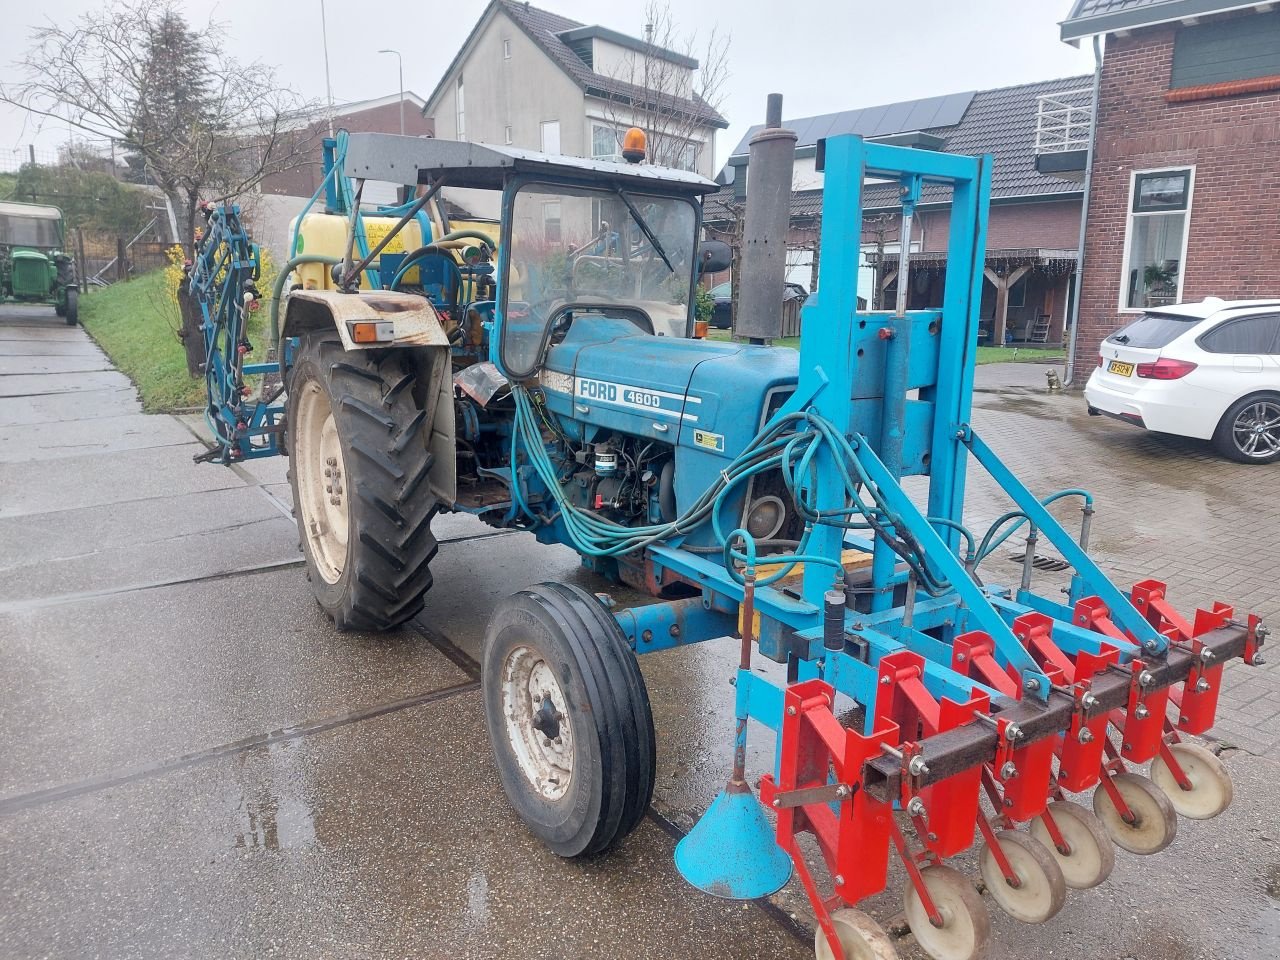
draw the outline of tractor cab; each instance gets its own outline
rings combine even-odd
[[[548,155],[509,147],[373,134],[351,135],[343,172],[358,184],[364,179],[402,181],[409,172],[422,192],[450,189],[472,196],[485,191],[501,212],[495,300],[474,303],[460,312],[482,317],[491,340],[489,356],[508,379],[526,379],[541,367],[549,347],[563,338],[576,320],[605,317],[627,321],[640,331],[656,337],[684,338],[694,335],[694,292],[701,270],[727,267],[727,246],[713,242],[700,246],[701,196],[719,189],[714,182],[684,170]],[[479,342],[471,330],[464,342]]]
[[[13,202],[0,202],[0,302],[11,300],[33,303],[52,303],[59,316],[64,316],[70,324],[76,322],[77,291],[73,260],[64,251],[64,226],[62,213],[57,207]]]

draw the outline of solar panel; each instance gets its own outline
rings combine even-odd
[[[820,138],[843,134],[854,134],[869,138],[880,137],[917,130],[954,126],[961,121],[974,96],[973,91],[870,107],[784,121],[784,125],[796,131],[798,147],[815,145]],[[750,140],[763,126],[757,125],[751,128],[735,150],[733,156],[746,154]]]

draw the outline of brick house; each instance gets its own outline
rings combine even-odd
[[[1084,76],[948,95],[783,122],[798,135],[790,221],[788,279],[811,286],[816,283],[823,174],[815,168],[818,139],[849,132],[873,141],[966,154],[992,154],[994,165],[981,314],[983,343],[1024,342],[1061,343],[1069,316],[1080,230],[1082,178],[1071,173],[1040,172],[1036,157],[1037,119],[1045,103],[1088,103],[1091,78]],[[864,194],[865,214],[862,236],[865,262],[859,278],[859,293],[874,308],[891,307],[896,296],[900,210],[893,187],[870,185]],[[938,188],[926,188],[916,214],[911,237],[908,304],[913,308],[941,306],[949,217],[947,199]],[[713,232],[729,235],[745,204],[748,143],[759,128],[752,128],[733,152],[720,178],[727,184],[706,202],[706,218]]]
[[[323,175],[319,143],[328,133],[329,117],[327,109],[320,109],[303,126],[299,134],[313,144],[311,160],[294,168],[264,178],[259,187],[261,193],[297,197],[310,197],[319,186]],[[362,132],[399,133],[402,112],[400,95],[395,94],[381,98],[335,105],[332,120],[334,130],[344,129],[351,133]],[[405,90],[403,102],[404,133],[408,136],[432,137],[436,134],[434,120],[424,115],[425,101],[415,93]]]
[[[328,108],[320,108],[298,118],[295,130],[307,160],[294,168],[263,178],[253,197],[243,199],[256,239],[278,256],[287,256],[289,224],[320,185],[322,179],[321,140],[328,135],[330,116]],[[332,117],[332,129],[356,132],[400,133],[402,98],[398,93],[379,98],[334,105]],[[425,100],[406,89],[403,94],[403,122],[405,135],[427,137],[435,136],[434,119],[424,115]],[[364,199],[369,204],[395,204],[398,200],[399,185],[370,182],[365,188]]]
[[[1082,382],[1096,365],[1100,341],[1143,309],[1215,295],[1228,299],[1280,296],[1280,10],[1272,3],[1235,3],[1205,0],[1076,0],[1060,31],[1063,41],[1106,40],[1100,70],[1073,380]],[[1076,150],[1073,166],[1085,170],[1085,150]],[[1066,154],[1056,168],[1065,174]]]

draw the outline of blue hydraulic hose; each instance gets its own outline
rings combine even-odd
[[[811,562],[841,568],[838,560],[805,552],[814,523],[847,527],[850,514],[879,515],[878,525],[902,528],[901,519],[890,511],[864,473],[850,444],[831,423],[812,411],[789,414],[767,425],[704,493],[675,521],[658,525],[625,526],[569,503],[549,456],[526,389],[517,384],[512,388],[516,406],[515,430],[531,464],[560,509],[560,516],[575,547],[584,555],[602,557],[623,555],[657,542],[684,536],[710,519],[718,543],[725,548],[729,576],[742,583],[733,561],[747,562],[748,556],[730,548],[734,534],[725,535],[719,525],[720,508],[732,489],[763,470],[781,469],[790,489],[799,492],[797,503],[809,521],[796,553],[769,556],[770,565],[777,563],[780,569],[759,583],[768,584],[785,576],[798,564]],[[836,449],[835,461],[852,505],[824,511],[811,501],[807,489],[796,482],[794,472],[812,472],[815,446],[828,443]],[[921,582],[938,591],[947,583],[930,575],[921,577]],[[905,557],[913,567],[923,568],[924,557],[912,552]],[[859,487],[869,491],[876,503],[866,503],[858,493]],[[516,492],[512,494],[527,513],[532,513]],[[849,472],[850,463],[858,479]],[[783,432],[798,427],[793,434]]]

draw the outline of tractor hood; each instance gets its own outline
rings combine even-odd
[[[43,252],[29,248],[15,248],[10,251],[10,258],[14,260],[49,262],[51,256]]]
[[[552,408],[572,419],[584,420],[595,426],[653,438],[732,460],[760,429],[767,399],[775,390],[791,391],[797,378],[798,352],[787,348],[770,348],[727,342],[651,336],[626,319],[586,316],[576,320],[563,341],[550,349],[539,378]]]

